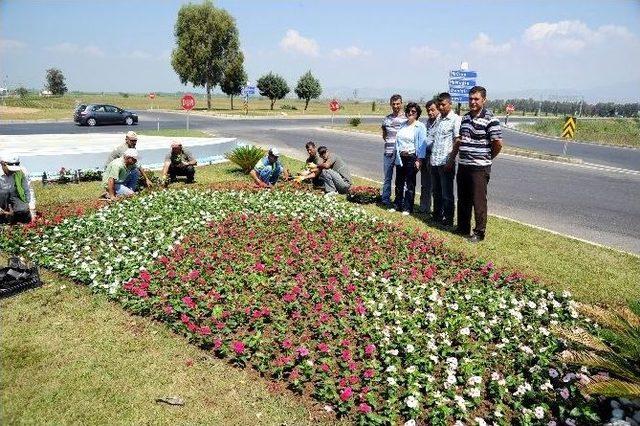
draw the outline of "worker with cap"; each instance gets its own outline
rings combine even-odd
[[[125,136],[125,142],[112,150],[104,167],[106,167],[114,160],[123,156],[124,152],[128,149],[136,149],[138,137],[135,131],[128,131]],[[152,184],[151,181],[144,170],[140,165],[137,165],[136,169],[131,171],[130,176],[131,189],[137,190],[139,179],[141,175],[144,179],[144,185],[149,188]]]
[[[280,153],[276,147],[271,147],[265,156],[259,160],[250,172],[250,175],[258,186],[263,187],[271,187],[276,184],[281,174],[283,174],[283,177],[288,178],[288,171],[285,170],[279,160]]]
[[[0,175],[0,224],[5,223],[13,224],[18,223],[28,223],[35,219],[36,215],[35,207],[36,203],[35,193],[34,193],[28,173],[25,168],[21,166],[19,157],[12,154],[1,154],[0,161],[2,172]]]
[[[170,153],[166,155],[162,174],[166,186],[167,182],[167,176],[171,182],[175,182],[178,176],[186,176],[186,183],[190,183],[194,182],[195,168],[197,162],[193,154],[188,149],[184,148],[179,141],[173,141],[171,145],[171,149]]]
[[[133,171],[137,170],[138,151],[133,148],[129,148],[124,152],[122,157],[117,158],[111,161],[107,167],[103,175],[103,183],[107,192],[102,197],[112,200],[119,196],[132,196],[135,192],[133,186],[134,180],[131,176]]]

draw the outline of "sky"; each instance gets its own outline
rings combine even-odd
[[[236,20],[248,75],[252,83],[269,71],[282,75],[293,89],[300,75],[309,70],[320,79],[326,97],[387,97],[395,91],[426,97],[447,89],[448,73],[465,62],[478,73],[477,83],[485,86],[492,98],[513,96],[563,100],[578,97],[591,101],[606,100],[636,102],[640,101],[640,1],[632,0],[440,1],[415,1],[411,2],[324,0],[320,1],[220,0],[213,4],[227,10]],[[0,0],[0,82],[3,87],[43,88],[46,68],[55,67],[63,70],[69,90],[141,93],[153,91],[193,91],[192,86],[182,86],[170,63],[171,50],[175,47],[174,27],[178,11],[185,1],[173,0],[48,1]]]

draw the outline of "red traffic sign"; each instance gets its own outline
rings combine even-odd
[[[196,101],[193,95],[191,94],[185,94],[181,99],[182,108],[186,110],[191,110],[195,107],[196,103]]]
[[[512,104],[507,104],[506,106],[506,110],[507,114],[509,114],[515,111],[515,106]]]
[[[332,112],[334,112],[340,109],[340,104],[338,100],[334,99],[329,103],[329,107]]]
[[[150,99],[154,99],[156,97],[155,93],[151,92],[152,93],[148,93],[150,94],[148,95]]]

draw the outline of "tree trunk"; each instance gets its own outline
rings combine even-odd
[[[306,111],[309,103],[310,99],[306,99],[304,111]]]
[[[206,85],[207,99],[207,109],[210,110],[211,108],[211,86],[209,82],[207,81]]]
[[[233,94],[231,95],[230,96],[230,100],[231,110],[234,110],[233,102],[233,98],[234,98]]]
[[[270,109],[272,110],[274,109],[275,99],[273,99],[272,98],[271,103]]]

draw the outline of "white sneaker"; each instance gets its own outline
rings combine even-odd
[[[324,195],[325,198],[330,198],[338,195],[338,192],[332,191],[333,192],[329,192]]]
[[[402,214],[404,216],[409,216],[410,214],[411,213],[407,211],[403,211]]]

